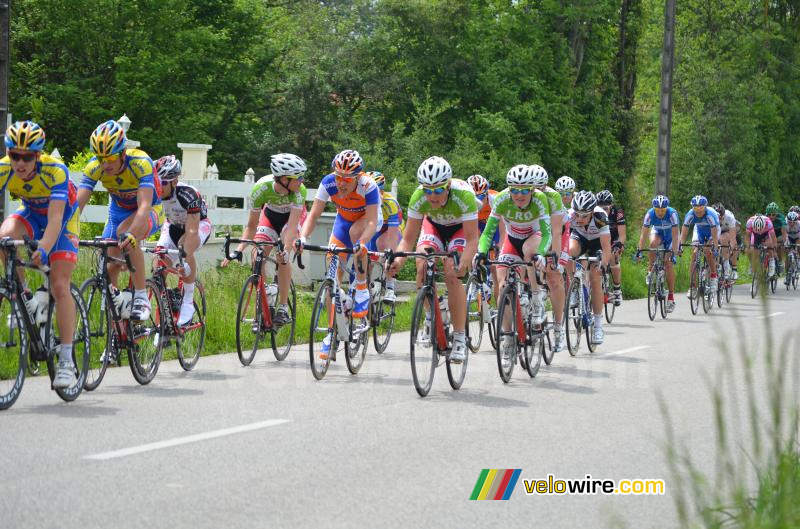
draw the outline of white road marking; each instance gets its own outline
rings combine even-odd
[[[610,352],[606,353],[602,352],[590,354],[589,357],[594,356],[601,356],[606,357],[622,355],[628,353],[650,348],[652,346],[646,345],[640,345],[642,346],[637,346],[617,351]]]
[[[244,425],[197,434],[127,448],[108,452],[84,456],[84,459],[97,460],[108,460],[160,449],[227,436],[275,426],[289,422],[288,420],[274,419]]]
[[[777,312],[766,315],[758,317],[757,319],[767,319],[776,316],[781,315],[786,313],[784,312]]]

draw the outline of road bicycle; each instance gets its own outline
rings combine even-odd
[[[479,351],[482,341],[484,329],[488,329],[489,338],[493,349],[497,349],[496,330],[496,320],[497,312],[491,306],[493,287],[491,272],[481,267],[476,267],[471,273],[466,283],[469,336],[469,348],[474,354]]]
[[[769,248],[763,244],[758,246],[760,268],[756,263],[752,263],[751,296],[753,299],[757,296],[761,283],[765,283],[772,293],[776,293],[777,283],[777,270],[770,275],[769,270],[770,261],[775,259],[775,257],[770,257],[768,252]]]
[[[531,379],[537,375],[543,359],[549,364],[552,360],[553,354],[552,349],[546,346],[545,342],[549,341],[547,317],[545,312],[544,321],[540,324],[533,324],[533,291],[529,281],[523,280],[520,273],[535,265],[535,259],[527,262],[519,261],[511,263],[503,261],[488,261],[490,265],[505,266],[508,270],[505,283],[498,300],[498,311],[496,327],[497,344],[495,348],[499,373],[504,383],[509,382],[518,358],[521,367],[526,370]],[[534,279],[539,287],[544,286],[537,270],[534,274]],[[503,354],[504,344],[510,344],[510,350],[508,355]],[[544,313],[544,301],[541,307]]]
[[[203,349],[206,330],[206,299],[204,287],[200,279],[196,277],[193,297],[194,313],[191,320],[183,325],[178,325],[179,317],[184,295],[184,283],[183,276],[185,252],[182,248],[176,250],[157,247],[153,249],[146,248],[145,251],[157,257],[152,273],[152,279],[156,285],[161,298],[161,306],[165,308],[163,322],[163,333],[160,338],[164,347],[175,344],[179,364],[186,371],[191,371],[197,363]],[[171,275],[175,275],[178,279],[176,287],[169,288],[167,277]],[[174,258],[179,261],[174,265]]]
[[[392,334],[396,314],[395,303],[385,301],[387,276],[386,271],[386,264],[391,254],[391,249],[383,252],[368,252],[369,260],[368,280],[371,300],[369,314],[370,327],[372,328],[373,342],[377,353],[381,354],[385,352]]]
[[[796,244],[789,244],[787,253],[788,267],[787,265],[785,284],[788,292],[791,286],[795,290],[797,289],[800,278],[800,263],[798,263],[798,253],[797,249],[800,245]]]
[[[288,301],[289,323],[281,326],[273,324],[279,297],[279,284],[274,277],[265,280],[264,273],[266,265],[277,273],[278,265],[277,260],[268,254],[274,246],[280,252],[284,252],[283,242],[259,241],[231,237],[227,233],[223,251],[228,261],[237,258],[229,253],[231,243],[241,243],[253,247],[254,253],[251,265],[251,275],[245,280],[238,301],[235,327],[237,354],[243,367],[251,364],[263,339],[269,335],[274,357],[279,361],[283,361],[290,351],[294,341],[296,318],[296,292],[294,282],[290,282]]]
[[[732,276],[732,268],[729,259],[733,252],[738,251],[738,248],[732,248],[729,243],[727,246],[727,253],[728,257],[723,257],[723,253],[721,250],[717,262],[717,269],[718,285],[716,295],[717,304],[720,309],[723,305],[723,302],[730,303],[735,283]]]
[[[708,263],[704,249],[712,247],[711,244],[694,242],[689,244],[680,244],[680,248],[687,247],[692,247],[693,249],[690,279],[690,307],[693,315],[697,315],[702,299],[702,306],[704,313],[708,313],[714,303],[714,299],[717,293],[716,289],[708,288],[710,280],[710,267]]]
[[[37,241],[2,238],[0,246],[6,253],[5,275],[0,282],[0,410],[10,408],[19,397],[25,378],[28,364],[33,365],[45,361],[52,388],[63,401],[73,401],[81,394],[89,367],[89,353],[90,343],[86,310],[78,289],[70,283],[70,293],[75,306],[76,321],[73,336],[73,349],[72,358],[75,371],[75,381],[68,388],[53,388],[52,383],[58,369],[60,338],[54,300],[49,291],[49,267],[33,265],[29,262],[24,262],[17,257],[17,247],[25,245],[32,253],[38,246]],[[44,275],[43,295],[33,294],[40,301],[35,315],[31,315],[26,308],[23,296],[27,295],[18,276],[18,268],[29,268]]]
[[[606,322],[610,324],[613,320],[616,308],[615,301],[615,294],[613,290],[613,279],[611,273],[610,265],[601,273],[603,295],[604,311]]]
[[[574,259],[575,263],[575,270],[567,292],[564,321],[568,350],[571,356],[576,356],[580,345],[581,335],[585,331],[588,352],[595,352],[596,346],[592,338],[594,327],[594,319],[591,302],[591,291],[587,275],[596,264],[601,261],[600,252],[595,256],[582,256]],[[585,267],[582,263],[586,263]]]
[[[151,313],[147,321],[135,321],[130,319],[131,305],[133,294],[132,278],[129,279],[128,287],[120,292],[112,285],[108,269],[111,263],[125,266],[132,275],[135,271],[127,252],[123,253],[123,258],[114,257],[108,254],[109,249],[118,247],[118,240],[97,238],[93,240],[80,240],[79,247],[95,249],[95,275],[87,279],[82,285],[80,291],[86,304],[91,340],[90,367],[84,386],[90,392],[100,385],[109,364],[121,365],[122,359],[120,352],[126,351],[130,369],[135,380],[140,384],[145,385],[151,382],[159,369],[163,351],[163,322],[167,309],[162,303],[161,290],[152,278],[147,278],[145,287],[151,306]]]
[[[354,248],[345,248],[304,244],[303,249],[327,254],[329,261],[326,276],[318,288],[311,315],[309,345],[310,364],[312,373],[316,380],[322,380],[328,371],[331,361],[335,361],[339,348],[343,344],[344,354],[349,373],[356,375],[364,364],[369,338],[371,299],[367,317],[362,318],[354,318],[352,308],[355,286],[355,277],[354,266],[358,266],[361,273],[361,259],[353,259],[357,264],[349,267],[350,294],[346,293],[341,286],[339,280],[340,254],[353,255]],[[296,253],[298,268],[304,269],[301,254]],[[324,340],[330,340],[328,352],[323,351]]]
[[[460,255],[457,251],[447,252],[427,252],[408,252],[394,253],[391,257],[411,257],[425,259],[425,272],[423,284],[418,291],[412,313],[410,341],[410,352],[412,376],[415,388],[420,396],[425,397],[431,390],[436,368],[445,363],[449,382],[454,391],[460,389],[465,378],[470,354],[465,355],[464,361],[460,363],[451,363],[450,356],[453,345],[453,330],[446,289],[443,294],[439,295],[436,279],[436,259],[451,258],[457,269]],[[465,330],[467,343],[469,343],[469,327],[465,318]]]
[[[657,312],[660,312],[662,319],[666,319],[668,314],[666,307],[668,296],[668,289],[666,284],[665,267],[665,261],[668,253],[672,255],[672,251],[664,248],[647,248],[637,250],[637,253],[644,252],[655,252],[655,257],[652,270],[648,274],[649,279],[648,284],[648,295],[647,299],[648,315],[651,321],[655,320]]]

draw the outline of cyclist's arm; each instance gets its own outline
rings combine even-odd
[[[600,235],[600,240],[602,252],[601,263],[602,266],[608,266],[610,261],[611,255],[611,237],[610,233],[604,233]]]
[[[626,226],[625,224],[621,224],[617,226],[618,232],[618,241],[624,245],[625,244],[627,240],[627,235]]]
[[[680,243],[683,244],[685,241],[689,232],[690,228],[690,227],[684,224],[681,229],[680,239]]]
[[[403,237],[397,248],[397,252],[407,252],[414,247],[415,242],[419,236],[423,219],[419,218],[409,217],[406,222],[405,229],[403,233]],[[390,277],[395,277],[396,273],[402,268],[406,258],[401,257],[394,260],[389,271]]]
[[[242,238],[248,240],[252,240],[256,233],[260,215],[260,209],[251,209],[248,216],[248,220],[243,232]],[[246,246],[243,242],[236,246],[236,251],[242,252]]]
[[[200,217],[200,213],[191,213],[186,216],[184,239],[184,246],[189,249],[192,254],[195,248],[199,248],[200,244],[199,231]]]
[[[679,231],[677,225],[673,225],[671,229],[672,229],[672,252],[677,255],[679,248]]]
[[[90,199],[93,191],[86,188],[82,187],[77,190],[77,201],[79,209],[82,211]]]
[[[311,209],[303,224],[303,226],[300,237],[307,239],[313,231],[316,225],[317,220],[323,212],[326,204],[326,201],[315,199]]]
[[[650,227],[645,225],[643,225],[641,229],[639,242],[638,243],[638,248],[640,249],[645,248],[645,241],[649,232],[650,232]]]
[[[550,218],[551,234],[552,234],[551,246],[552,252],[559,257],[561,253],[561,239],[563,227],[563,220],[561,212],[559,211],[551,214]]]
[[[495,233],[498,228],[498,224],[502,224],[499,218],[492,215],[487,219],[483,232],[480,236],[478,247],[478,252],[487,254],[492,244],[493,238]],[[501,241],[504,240],[501,236]]]
[[[478,249],[478,243],[480,236],[480,232],[477,218],[463,221],[463,227],[466,244],[461,258],[462,266],[470,264]]]
[[[373,204],[365,206],[365,215],[366,223],[360,238],[362,245],[367,245],[375,235],[377,227],[378,211],[380,204]]]
[[[294,247],[295,241],[299,235],[299,227],[298,227],[302,213],[304,208],[292,208],[290,211],[289,219],[282,235],[282,240],[286,249]]]
[[[543,215],[539,217],[539,230],[541,233],[541,241],[537,251],[541,255],[547,254],[547,249],[551,246],[552,240],[552,235],[548,216]]]
[[[147,235],[147,229],[146,228],[152,204],[153,188],[140,186],[137,190],[137,211],[133,221],[128,231],[132,233],[139,240],[144,239]]]
[[[40,241],[40,245],[49,255],[57,241],[63,225],[64,225],[63,219],[66,203],[64,200],[51,200],[49,204],[47,217],[48,223],[46,228]]]

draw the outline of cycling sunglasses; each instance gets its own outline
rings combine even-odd
[[[437,187],[424,187],[423,185],[423,190],[426,195],[440,195],[444,193],[449,187],[448,183],[444,185]]]
[[[533,188],[531,187],[509,187],[509,190],[511,194],[516,195],[526,195],[530,194],[533,190]]]
[[[98,160],[102,163],[111,163],[115,162],[119,159],[121,155],[119,154],[113,154],[115,155],[103,156],[97,156]]]
[[[660,217],[664,216],[667,210],[667,208],[654,208],[655,213]]]
[[[482,201],[487,197],[487,193],[483,192],[485,193],[483,193],[476,195],[478,199]]]
[[[9,156],[11,160],[16,161],[22,161],[28,163],[32,161],[36,158],[36,153],[28,153],[24,154],[15,152],[8,152]]]

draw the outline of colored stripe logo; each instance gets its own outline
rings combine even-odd
[[[521,469],[483,469],[476,483],[471,495],[470,500],[508,500],[510,497],[521,473]]]

